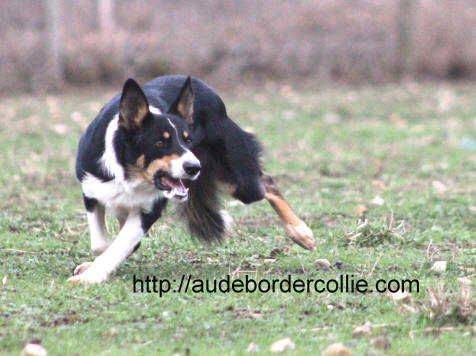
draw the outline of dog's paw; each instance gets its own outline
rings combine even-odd
[[[297,225],[285,224],[284,227],[287,234],[292,240],[302,247],[309,250],[315,250],[315,241],[313,233],[311,229],[302,221]]]
[[[88,283],[86,284],[100,283],[106,281],[110,275],[106,271],[101,269],[94,266],[92,262],[87,262],[80,265],[75,268],[74,275],[68,279],[69,282],[76,283]]]
[[[79,265],[75,268],[73,272],[73,276],[75,276],[80,274],[84,272],[91,266],[93,262],[86,262]]]

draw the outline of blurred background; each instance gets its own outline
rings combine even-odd
[[[239,84],[259,86],[270,81],[308,86],[321,86],[331,83],[360,84],[364,83],[379,84],[405,79],[418,80],[474,80],[476,76],[476,0],[283,0],[279,1],[247,0],[200,1],[186,0],[167,1],[61,0],[1,0],[0,8],[0,93],[33,92],[51,91],[59,88],[115,85],[130,76],[143,81],[168,73],[188,73],[202,78],[219,87],[233,87]]]

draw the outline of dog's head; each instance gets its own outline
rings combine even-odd
[[[195,180],[199,175],[201,166],[199,161],[191,151],[192,141],[191,131],[189,127],[193,122],[193,104],[194,98],[192,90],[190,77],[188,77],[178,95],[176,99],[164,114],[151,108],[144,93],[138,84],[132,79],[127,80],[124,85],[119,107],[119,130],[123,136],[125,143],[122,154],[130,175],[144,180],[164,192],[164,197],[186,200],[188,196],[188,190],[184,184],[184,180]]]

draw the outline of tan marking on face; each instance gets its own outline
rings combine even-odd
[[[186,138],[188,138],[189,137],[189,133],[186,131],[183,132],[183,137]]]
[[[164,139],[169,139],[170,137],[170,133],[166,131],[162,133],[164,134],[162,135]]]
[[[156,159],[149,163],[147,167],[145,167],[145,159],[144,155],[141,155],[136,162],[136,166],[132,168],[132,172],[146,181],[153,184],[154,176],[158,170],[163,170],[161,171],[169,172],[171,168],[171,161],[180,157],[176,153],[171,155],[162,157],[163,158]]]

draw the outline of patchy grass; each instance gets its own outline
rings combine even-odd
[[[0,288],[0,351],[17,356],[26,342],[38,337],[51,355],[134,354],[244,354],[251,341],[260,346],[259,354],[268,354],[272,343],[289,336],[297,347],[288,354],[318,354],[332,343],[341,342],[354,354],[398,354],[467,355],[475,351],[474,281],[476,260],[476,88],[389,87],[297,93],[287,88],[253,94],[236,94],[225,97],[231,117],[245,128],[252,128],[264,144],[267,171],[276,177],[284,195],[314,231],[318,249],[308,253],[286,239],[271,208],[264,201],[247,207],[226,199],[223,204],[235,218],[235,232],[221,246],[202,246],[190,239],[185,229],[173,218],[173,207],[153,228],[140,248],[106,284],[86,287],[66,283],[76,264],[92,259],[79,186],[74,177],[74,155],[80,134],[111,94],[8,98],[0,100],[0,276],[5,282]],[[256,278],[274,278],[332,279],[344,274],[374,282],[378,279],[419,280],[420,290],[398,300],[380,293],[287,293],[219,294],[170,293],[165,295],[132,293],[132,278],[150,275],[177,281],[183,274],[202,279],[222,278],[228,274],[243,280],[246,274]],[[353,329],[367,321],[373,324],[371,336],[352,338]],[[434,261],[448,260],[446,272],[431,271]],[[327,269],[314,266],[316,258],[327,258],[333,267]],[[456,281],[466,275],[474,284],[464,287]],[[118,228],[111,219],[108,231],[116,233]]]

